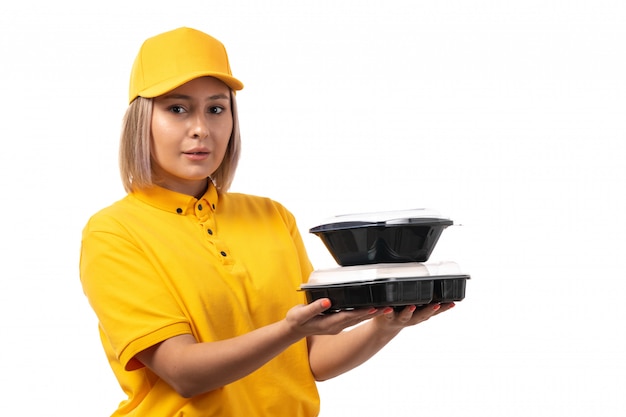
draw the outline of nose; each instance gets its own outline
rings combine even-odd
[[[190,130],[190,136],[195,139],[199,139],[206,138],[209,134],[209,129],[208,122],[206,119],[204,114],[196,114],[192,119]]]

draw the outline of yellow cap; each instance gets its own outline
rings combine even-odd
[[[129,92],[129,103],[139,96],[147,98],[157,97],[168,92],[193,79],[204,76],[212,76],[222,81],[233,90],[242,90],[243,84],[232,75],[226,50],[221,42],[209,35],[194,29],[184,27],[163,33],[148,39],[143,43],[132,67]]]

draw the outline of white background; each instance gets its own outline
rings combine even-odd
[[[123,196],[117,168],[117,143],[132,60],[144,38],[184,25],[204,30],[226,43],[235,75],[246,84],[238,95],[245,152],[232,190],[269,196],[283,203],[295,214],[316,268],[336,266],[321,242],[307,230],[329,216],[346,213],[426,207],[440,211],[457,223],[444,231],[431,259],[456,261],[472,276],[465,299],[451,312],[404,332],[374,359],[346,375],[320,384],[323,417],[398,415],[509,416],[623,416],[626,412],[624,269],[626,154],[626,3],[620,0],[292,1],[167,1],[81,2],[9,1],[0,5],[0,179],[1,183],[0,378],[3,388],[0,415],[59,416],[63,415],[108,416],[123,396],[109,370],[99,344],[95,319],[82,293],[77,272],[81,228],[92,213]]]

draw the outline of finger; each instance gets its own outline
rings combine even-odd
[[[313,316],[320,314],[327,310],[331,307],[332,303],[330,299],[328,298],[321,298],[312,303],[309,304],[310,312]]]
[[[393,320],[395,317],[395,311],[393,307],[385,307],[381,313],[385,319],[389,320]]]
[[[444,303],[440,304],[440,308],[432,315],[436,315],[442,313],[451,309],[455,306],[455,303],[454,302],[450,302],[448,303]]]
[[[434,315],[441,309],[441,305],[438,303],[432,303],[424,306],[420,308],[415,311],[412,317],[412,321],[417,322],[421,322],[427,320]]]
[[[403,322],[408,322],[413,316],[414,311],[418,308],[414,305],[410,305],[405,307],[396,314],[399,321],[405,323]]]
[[[301,325],[308,322],[313,319],[321,315],[322,313],[330,308],[332,304],[328,298],[322,298],[310,303],[305,305],[300,305],[296,306],[289,311],[287,315],[293,320]]]
[[[346,311],[341,311],[331,315],[333,324],[338,327],[345,328],[350,327],[372,318],[382,313],[378,309],[374,308],[363,308],[361,309],[357,309]]]
[[[413,305],[408,305],[401,307],[386,307],[381,313],[384,317],[386,319],[390,321],[393,320],[397,320],[402,323],[408,322],[413,318],[413,313],[417,310],[417,306]]]
[[[452,302],[448,303],[435,303],[429,304],[418,310],[414,315],[413,321],[418,322],[425,321],[434,316],[442,313],[449,310],[456,305]]]

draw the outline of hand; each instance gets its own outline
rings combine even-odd
[[[375,322],[380,330],[387,330],[398,331],[405,327],[416,325],[444,312],[449,310],[456,305],[452,302],[450,303],[433,303],[419,307],[413,305],[407,306],[401,310],[397,311],[390,307],[385,308],[380,316],[378,316]]]
[[[296,333],[303,337],[315,335],[332,335],[340,333],[342,330],[383,314],[383,309],[370,308],[368,309],[358,309],[347,311],[341,311],[331,314],[321,314],[331,306],[330,299],[323,298],[306,305],[298,305],[289,310],[285,319],[292,329]]]

